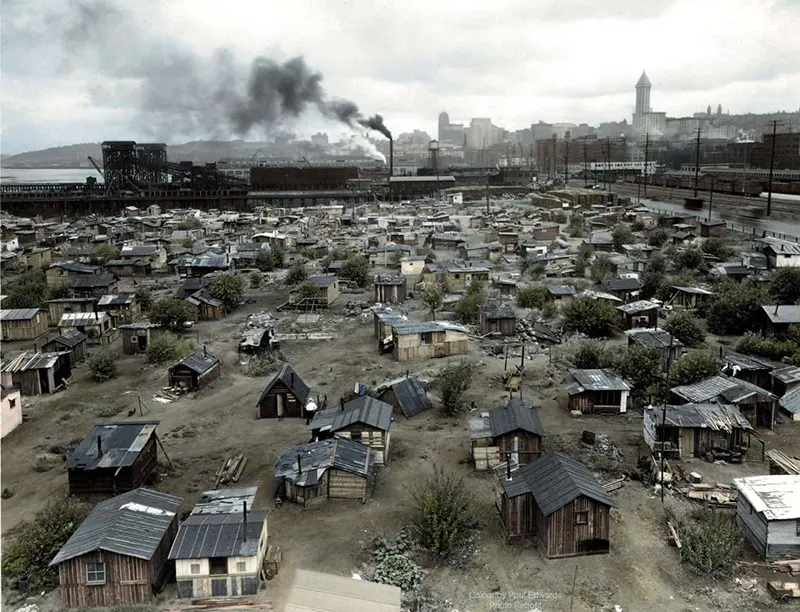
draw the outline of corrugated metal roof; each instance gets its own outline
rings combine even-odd
[[[428,397],[424,388],[418,378],[414,377],[409,377],[392,385],[391,387],[401,411],[406,418],[410,418],[432,407],[432,403]]]
[[[76,313],[63,313],[58,323],[59,327],[80,327],[100,325],[110,317],[106,312],[78,312]]]
[[[34,317],[40,310],[39,308],[26,308],[22,309],[6,309],[0,310],[0,321],[27,321]]]
[[[777,254],[788,255],[800,255],[800,244],[793,242],[786,241],[769,237],[760,240],[765,246]]]
[[[87,435],[67,458],[65,466],[69,469],[80,469],[87,470],[128,466],[132,465],[145,445],[154,434],[159,422],[155,421],[140,422],[134,421],[121,421],[95,425]],[[100,440],[101,453],[98,453],[98,436]]]
[[[709,403],[711,404],[688,404],[677,406],[671,405],[666,407],[666,425],[683,428],[707,428],[717,431],[730,431],[734,428],[739,428],[749,431],[754,431],[752,426],[741,414],[738,408],[732,405]],[[645,418],[650,419],[656,427],[660,427],[665,413],[658,408],[645,411]]]
[[[538,409],[526,405],[518,398],[513,398],[503,407],[494,409],[484,413],[479,417],[475,417],[470,420],[471,438],[476,439],[492,438],[516,431],[525,431],[540,436],[546,436],[540,420]]]
[[[82,275],[70,276],[69,281],[70,287],[74,289],[87,289],[107,287],[113,283],[115,277],[111,274],[80,274]]]
[[[298,569],[285,607],[283,612],[401,612],[402,591],[399,587],[375,583],[367,581]]]
[[[568,296],[576,294],[575,288],[571,286],[567,285],[546,285],[548,292],[552,295]]]
[[[640,283],[638,279],[634,278],[616,278],[612,279],[608,279],[601,282],[601,287],[606,291],[636,291],[640,289]]]
[[[181,525],[169,554],[169,559],[203,559],[215,557],[251,557],[257,554],[259,542],[268,513],[261,511],[247,512],[245,525],[245,515],[241,513],[203,514],[191,514]]]
[[[800,413],[800,387],[796,387],[780,398],[779,403],[781,408],[794,415]]]
[[[763,514],[767,520],[793,520],[800,519],[800,475],[763,475],[734,479],[733,482],[742,497],[746,498],[755,511]]]
[[[87,335],[77,330],[73,330],[60,335],[55,338],[47,344],[56,343],[64,347],[73,348],[86,340]]]
[[[267,385],[260,396],[256,406],[259,406],[267,395],[278,381],[281,381],[292,393],[300,404],[304,406],[307,402],[310,391],[309,387],[299,376],[289,363],[283,365],[279,371]]]
[[[800,323],[800,305],[762,305],[762,309],[772,323],[783,324],[795,324]]]
[[[546,453],[536,460],[521,467],[512,474],[512,480],[502,479],[502,486],[507,496],[512,497],[527,493],[531,494],[544,515],[548,516],[581,496],[586,496],[602,504],[613,506],[613,501],[594,475],[582,464],[560,453]]]
[[[672,342],[672,347],[682,347],[683,343],[668,332],[659,328],[640,328],[636,329],[628,330],[625,333],[636,342],[647,348],[668,348]]]
[[[771,365],[752,356],[736,354],[730,353],[732,354],[726,354],[724,359],[730,366],[737,366],[741,370],[770,370],[774,369]]]
[[[794,366],[788,366],[771,371],[771,376],[785,384],[791,384],[800,381],[800,367]]]
[[[629,390],[630,388],[618,375],[611,370],[607,369],[570,369],[569,371],[576,380],[578,384],[586,390],[592,391],[623,390]]]
[[[365,395],[346,402],[342,409],[338,407],[330,408],[316,412],[310,424],[312,430],[335,432],[356,423],[361,423],[385,431],[390,431],[393,408],[390,404]]]
[[[131,304],[135,301],[136,297],[134,294],[128,294],[122,293],[120,294],[102,295],[98,301],[98,306],[108,306],[112,305],[117,306],[122,306]]]
[[[46,369],[54,366],[61,355],[69,354],[66,352],[46,352],[24,351],[15,355],[10,355],[4,360],[0,366],[0,371],[12,373],[40,369]]]
[[[694,384],[674,387],[670,391],[691,403],[706,403],[721,396],[729,402],[735,403],[753,395],[757,395],[774,399],[773,395],[768,391],[749,382],[731,377],[717,375]]]
[[[513,308],[509,304],[490,302],[479,306],[480,310],[486,318],[493,319],[516,319],[516,314]]]
[[[155,329],[161,326],[146,319],[141,319],[129,324],[118,325],[118,329]]]
[[[162,251],[162,247],[155,245],[132,245],[127,246],[123,246],[120,252],[120,256],[134,256],[138,257],[141,256],[154,255],[159,253]]]
[[[200,375],[207,373],[219,365],[219,359],[214,355],[200,353],[198,354],[189,355],[169,368],[171,370],[179,366],[183,366],[188,368],[194,372]]]
[[[53,566],[94,551],[101,550],[142,559],[150,560],[155,553],[181,504],[181,498],[144,488],[139,488],[98,503],[89,515],[68,540],[49,564]]]
[[[658,308],[658,305],[648,300],[640,300],[623,305],[617,306],[617,309],[627,314],[634,314]]]
[[[286,478],[300,486],[310,486],[317,482],[327,469],[332,467],[352,474],[366,477],[375,471],[375,452],[365,445],[346,438],[334,438],[292,447],[285,450],[281,453],[276,463],[275,478]],[[300,465],[298,470],[298,455],[300,459]]]
[[[326,288],[334,284],[338,279],[338,277],[334,275],[327,275],[325,276],[313,276],[308,279],[308,282],[312,283],[320,288]]]
[[[690,294],[705,295],[715,295],[712,291],[702,288],[698,287],[674,286],[673,285],[673,289],[686,293]]]
[[[258,491],[258,486],[220,489],[203,492],[200,499],[192,510],[190,514],[209,514],[242,513],[245,503],[248,511],[251,511]]]

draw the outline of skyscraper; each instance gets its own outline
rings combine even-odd
[[[636,100],[635,113],[639,115],[643,115],[651,112],[650,101],[650,93],[652,85],[644,70],[636,86]]]
[[[448,113],[444,111],[440,113],[438,121],[438,138],[439,142],[445,142],[445,133],[450,124],[450,121]]]
[[[656,137],[663,135],[666,119],[666,114],[661,112],[654,112],[650,105],[650,94],[652,85],[644,70],[635,87],[636,91],[635,111],[633,115],[633,128],[635,136],[643,136],[649,133],[651,136]]]

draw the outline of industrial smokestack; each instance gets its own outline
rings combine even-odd
[[[393,139],[391,136],[389,139],[389,174],[390,180],[393,175]]]

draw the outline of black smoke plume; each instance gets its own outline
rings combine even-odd
[[[92,70],[97,77],[89,92],[92,102],[99,106],[135,109],[140,116],[138,123],[154,136],[165,138],[175,136],[206,135],[214,138],[243,137],[256,128],[271,133],[314,108],[324,116],[352,127],[363,126],[392,138],[380,115],[369,117],[362,114],[354,101],[328,97],[322,85],[323,74],[310,68],[301,56],[281,62],[267,57],[257,57],[248,66],[237,61],[228,49],[216,49],[208,60],[177,41],[157,36],[152,29],[142,27],[126,4],[100,0],[79,0],[71,3],[66,19],[56,12],[47,16],[62,34],[63,72],[68,75],[78,70]],[[10,12],[29,12],[27,2],[8,6]]]

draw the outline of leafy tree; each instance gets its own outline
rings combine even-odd
[[[280,269],[284,267],[285,263],[285,253],[283,249],[279,248],[274,248],[270,251],[272,258],[273,264],[275,269]]]
[[[328,254],[322,259],[321,264],[323,269],[327,269],[333,261],[345,261],[354,256],[354,252],[348,248],[336,247],[328,252]]]
[[[555,210],[550,213],[550,221],[559,224],[563,224],[567,222],[567,218],[565,213],[561,210]]]
[[[706,351],[691,351],[675,361],[670,370],[669,375],[669,383],[670,387],[689,385],[696,383],[716,375],[720,373],[723,365],[721,361],[716,358],[714,354]]]
[[[582,215],[577,214],[573,213],[569,220],[568,229],[568,233],[571,237],[575,238],[582,237],[584,233],[584,219]]]
[[[715,293],[707,309],[707,322],[709,330],[713,333],[721,335],[739,335],[753,328],[757,321],[762,306],[766,301],[766,293],[763,287],[758,283],[746,281],[741,283],[736,283],[728,279],[723,279],[715,288]]]
[[[117,361],[120,355],[115,351],[108,350],[95,353],[88,359],[88,365],[93,379],[97,382],[105,382],[113,378],[117,375]]]
[[[518,288],[517,305],[521,308],[530,308],[542,309],[549,300],[549,293],[547,289],[544,285],[531,285]]]
[[[425,257],[425,263],[431,263],[436,261],[437,257],[436,253],[431,249],[427,247],[420,247],[416,249],[416,255]]]
[[[433,320],[435,320],[436,312],[443,305],[443,297],[439,287],[433,284],[428,284],[423,291],[422,302],[427,306],[431,313]]]
[[[152,291],[148,288],[143,286],[139,286],[135,292],[135,296],[138,301],[143,312],[147,311],[151,308],[153,301],[153,296]]]
[[[285,278],[285,283],[290,286],[302,283],[308,278],[308,274],[304,265],[298,262],[289,269]]]
[[[442,402],[442,410],[446,415],[451,416],[456,415],[463,411],[466,407],[464,396],[471,383],[472,377],[472,369],[467,363],[462,361],[458,364],[449,366],[440,372],[436,379],[436,385],[439,389]]]
[[[481,282],[474,282],[468,287],[464,297],[458,302],[455,308],[456,315],[461,322],[468,324],[476,322],[480,306],[486,301],[486,295]]]
[[[763,338],[759,335],[751,332],[747,332],[741,337],[736,346],[736,350],[743,353],[761,356],[776,360],[781,360],[785,357],[794,355],[800,348],[800,344],[796,338],[787,337],[785,340],[778,340],[774,338]]]
[[[587,340],[579,344],[575,352],[570,359],[576,368],[581,369],[600,369],[612,366],[612,357],[610,352],[606,350],[605,343],[597,340]]]
[[[276,268],[273,255],[273,251],[262,249],[258,251],[255,262],[255,266],[262,272],[269,272]]]
[[[252,272],[249,276],[250,287],[254,289],[258,289],[261,285],[262,279],[261,275],[257,272]]]
[[[607,258],[597,258],[591,266],[591,276],[594,281],[599,282],[613,277],[615,270],[614,266]]]
[[[732,255],[732,251],[723,241],[718,238],[710,238],[704,242],[701,247],[703,252],[721,260],[725,260]]]
[[[691,246],[680,253],[677,258],[677,262],[680,268],[688,270],[697,270],[704,266],[705,262],[702,251]]]
[[[695,513],[694,520],[687,525],[681,525],[682,536],[681,562],[685,564],[695,573],[707,576],[718,576],[729,575],[736,566],[736,561],[740,555],[742,540],[741,531],[733,516],[717,513]]]
[[[637,345],[629,346],[615,368],[623,379],[629,382],[633,388],[632,394],[635,399],[640,402],[653,397],[659,395],[662,381],[662,352],[658,349],[651,349]]]
[[[152,322],[160,325],[163,329],[177,333],[183,332],[186,323],[196,321],[198,316],[197,309],[192,305],[182,300],[170,298],[165,298],[155,302],[151,308],[149,317]]]
[[[649,260],[646,270],[641,276],[641,298],[646,299],[656,296],[662,284],[666,270],[666,259],[659,253],[654,253]]]
[[[615,251],[620,252],[622,251],[622,247],[627,244],[631,244],[635,241],[635,237],[629,226],[625,224],[617,224],[612,232],[612,237],[613,247]]]
[[[588,263],[593,253],[592,248],[589,244],[585,243],[581,243],[577,251],[577,258],[576,263],[579,267],[584,268]]]
[[[24,274],[17,280],[7,283],[3,283],[2,291],[6,296],[1,304],[4,309],[33,308],[46,308],[48,299],[54,299],[53,293],[46,283],[46,277],[44,272],[37,271]]]
[[[462,477],[434,465],[434,471],[413,491],[414,511],[412,522],[412,531],[418,544],[423,548],[439,558],[447,558],[463,545],[478,525],[477,517],[474,511],[475,503],[471,490],[466,484]]]
[[[692,316],[689,312],[683,310],[679,310],[674,312],[669,316],[665,325],[664,329],[672,334],[677,339],[685,345],[692,347],[702,344],[705,340],[705,330],[700,320]]]
[[[195,348],[191,342],[183,340],[174,334],[166,332],[155,334],[147,348],[147,356],[149,362],[159,364],[176,362],[191,354]]]
[[[185,231],[193,229],[202,229],[202,224],[200,220],[196,218],[191,218],[182,222],[177,225],[177,229],[180,230]]]
[[[779,268],[769,284],[769,294],[771,299],[775,304],[784,305],[796,304],[800,299],[800,268],[789,267]]]
[[[633,232],[639,232],[645,229],[645,224],[643,220],[637,217],[631,222],[630,227]]]
[[[658,228],[651,232],[648,238],[648,245],[653,247],[660,248],[666,243],[669,237],[666,231],[662,228]]]
[[[15,577],[23,575],[27,577],[29,588],[36,590],[52,588],[58,584],[58,568],[49,568],[49,563],[87,516],[91,506],[71,497],[50,502],[38,511],[32,518],[21,523],[15,531],[15,536],[10,545],[4,541],[2,565],[3,572],[6,576]]]
[[[312,282],[303,282],[296,290],[296,294],[298,301],[306,299],[314,299],[322,297],[322,289]]]
[[[370,267],[367,258],[359,255],[355,255],[348,258],[342,266],[339,274],[340,278],[346,279],[354,282],[360,287],[365,287],[370,279]]]
[[[93,249],[91,257],[91,263],[95,265],[105,265],[108,261],[113,260],[118,258],[120,253],[119,249],[115,246],[111,244],[102,244]]]
[[[603,337],[611,335],[611,329],[617,319],[617,311],[612,305],[602,300],[597,300],[589,298],[577,298],[567,304],[563,311],[564,319],[563,327],[565,332],[569,333],[576,332],[582,333],[592,338]]]
[[[241,277],[230,274],[224,274],[214,278],[209,288],[210,294],[216,299],[222,301],[228,311],[236,307],[241,303],[244,293],[244,282]]]

